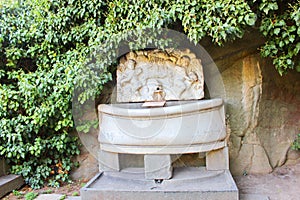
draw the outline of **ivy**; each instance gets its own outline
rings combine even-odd
[[[75,71],[80,67],[80,61],[86,58],[87,40],[91,32],[87,32],[90,26],[95,26],[91,21],[85,20],[89,15],[90,10],[86,10],[83,15],[78,8],[71,9],[71,4],[65,8],[69,10],[59,9],[65,1],[41,1],[29,2],[25,1],[22,5],[15,7],[3,7],[0,11],[0,42],[1,46],[0,53],[0,67],[1,71],[0,92],[0,154],[9,160],[12,172],[23,175],[26,182],[36,189],[47,182],[52,185],[59,186],[61,182],[69,182],[69,171],[77,164],[72,162],[71,158],[79,153],[78,139],[70,134],[73,130],[74,125],[71,110],[72,95],[74,88]],[[93,6],[87,1],[86,6]]]
[[[260,30],[267,39],[265,45],[261,48],[261,52],[262,56],[272,58],[274,65],[278,71],[281,76],[289,70],[295,69],[300,73],[300,61],[299,57],[300,45],[300,1],[298,0],[289,2],[281,1],[274,1],[276,0],[269,1],[263,0],[259,5],[259,11],[262,18],[260,25]]]

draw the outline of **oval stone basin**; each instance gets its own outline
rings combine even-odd
[[[142,103],[102,104],[98,106],[100,130],[98,139],[103,150],[120,153],[145,154],[166,154],[202,152],[221,148],[225,146],[225,139],[226,135],[224,113],[224,108],[222,99],[210,99],[208,100],[168,101],[164,107],[148,108],[142,108]]]

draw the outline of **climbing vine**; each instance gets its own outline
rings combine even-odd
[[[300,0],[292,1],[274,1],[276,0],[269,1],[263,0],[259,5],[259,13],[261,17],[260,26],[260,30],[263,35],[267,38],[265,45],[261,49],[261,54],[265,57],[269,57],[273,59],[273,63],[276,68],[281,75],[287,72],[288,70],[295,69],[299,72],[300,70],[300,59],[299,55],[300,47]]]
[[[69,181],[69,172],[74,166],[72,159],[79,151],[77,138],[73,136],[74,126],[71,109],[72,105],[72,96],[75,86],[81,91],[78,97],[81,103],[92,97],[101,94],[104,84],[112,79],[113,61],[109,58],[115,47],[126,40],[132,49],[144,48],[146,44],[154,43],[158,46],[164,47],[162,41],[155,41],[155,34],[141,37],[148,30],[155,32],[161,28],[171,28],[185,33],[192,42],[196,43],[208,36],[215,44],[221,45],[228,41],[243,37],[245,30],[252,26],[259,26],[261,32],[266,39],[266,43],[261,48],[262,55],[271,58],[280,75],[292,69],[299,70],[299,52],[300,46],[299,37],[300,31],[299,0],[280,1],[268,0],[168,0],[164,1],[156,0],[114,0],[110,1],[96,0],[41,0],[5,1],[1,0],[0,5],[0,156],[5,157],[10,163],[12,172],[23,175],[27,183],[36,188],[41,186],[47,182],[51,185],[56,186],[65,181]],[[133,35],[135,39],[128,37]]]

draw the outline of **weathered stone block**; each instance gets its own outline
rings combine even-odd
[[[24,182],[23,178],[19,175],[5,175],[0,177],[0,198],[4,196],[6,194],[12,191],[13,190],[19,189],[24,183]]]
[[[100,150],[99,153],[99,171],[119,171],[120,169],[119,157],[118,153],[116,153]]]
[[[172,172],[173,170],[171,156],[169,155],[146,155],[144,156],[145,174],[145,178],[148,179],[170,179],[172,176]]]
[[[208,152],[207,151],[206,158],[206,166],[207,170],[228,170],[229,168],[229,162],[228,147],[224,147],[224,148],[219,149]]]

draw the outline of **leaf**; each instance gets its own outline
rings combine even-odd
[[[245,19],[246,23],[250,26],[253,26],[255,23],[257,18],[255,14],[253,13],[248,13],[250,14],[246,14]]]
[[[280,28],[275,28],[274,30],[274,34],[277,35],[280,33]]]

